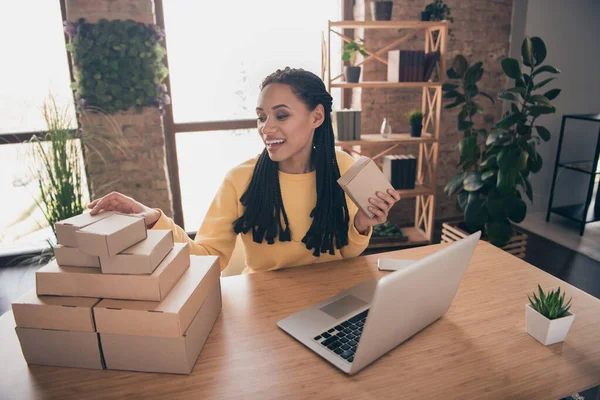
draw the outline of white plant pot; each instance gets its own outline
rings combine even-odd
[[[574,320],[575,314],[567,312],[566,316],[557,319],[551,320],[542,315],[532,308],[530,304],[526,304],[526,325],[527,333],[544,345],[549,345],[564,341]]]

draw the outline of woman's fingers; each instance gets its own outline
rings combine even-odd
[[[387,219],[387,214],[385,213],[381,210],[376,207],[371,206],[370,205],[369,210],[374,213],[376,217],[375,219],[378,223],[382,223],[386,221]]]
[[[107,209],[110,205],[114,204],[116,208],[112,210],[116,210],[118,208],[120,203],[120,199],[123,195],[117,192],[113,192],[98,200],[89,214],[95,215],[102,210]]]
[[[383,201],[379,199],[374,198],[370,198],[369,200],[371,204],[375,205],[376,207],[382,211],[387,215],[388,212],[390,208],[390,205],[386,202]]]
[[[401,198],[400,194],[395,190],[389,189],[388,188],[388,192],[395,201],[396,202],[400,200]]]

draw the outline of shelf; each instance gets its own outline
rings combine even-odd
[[[571,162],[558,162],[558,166],[568,169],[581,172],[592,175],[596,175],[600,174],[599,170],[592,172],[593,168],[593,161],[573,161]]]
[[[436,142],[435,137],[429,133],[422,133],[421,137],[413,137],[408,133],[395,133],[397,134],[392,134],[390,138],[385,138],[380,134],[369,134],[361,135],[361,140],[336,141],[335,146],[352,146],[371,147],[383,145],[387,145],[391,146],[405,144],[432,143]]]
[[[423,231],[417,228],[413,227],[405,227],[400,229],[404,236],[409,238],[408,240],[395,242],[379,243],[375,243],[369,244],[368,249],[380,248],[399,247],[408,247],[421,245],[425,245],[429,244],[429,240]]]
[[[552,208],[551,212],[562,216],[578,222],[583,222],[589,223],[593,222],[600,221],[600,212],[595,212],[595,202],[592,198],[585,221],[583,221],[584,204],[579,204]]]
[[[346,28],[350,29],[355,28],[385,29],[441,29],[447,25],[447,21],[422,21],[407,20],[403,21],[330,21],[330,27]]]
[[[444,82],[398,82],[376,81],[368,81],[364,82],[352,83],[343,82],[335,83],[331,83],[331,88],[412,88],[435,87],[441,87]]]
[[[415,189],[401,189],[395,190],[404,198],[409,198],[413,197],[431,195],[435,194],[433,189],[425,185],[417,185],[416,184]]]

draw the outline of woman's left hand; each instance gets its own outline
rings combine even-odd
[[[365,234],[370,227],[376,225],[381,224],[387,221],[389,211],[396,202],[400,200],[401,196],[394,190],[389,189],[387,194],[382,192],[377,192],[377,198],[369,198],[370,203],[369,210],[374,214],[374,218],[369,218],[365,213],[359,210],[355,216],[354,221],[355,227],[360,234]]]

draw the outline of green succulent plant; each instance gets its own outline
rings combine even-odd
[[[533,299],[528,295],[531,307],[539,313],[551,320],[560,318],[566,315],[570,308],[572,298],[566,303],[564,302],[565,296],[564,291],[561,296],[560,289],[546,293],[545,294],[540,285],[538,285],[539,299],[534,291],[532,294]]]
[[[540,94],[536,92],[556,78],[538,79],[543,73],[560,74],[559,70],[549,65],[541,65],[546,57],[546,48],[542,39],[526,37],[521,48],[521,61],[530,71],[524,73],[518,60],[511,58],[502,59],[502,67],[505,74],[514,81],[515,86],[499,93],[498,98],[511,102],[510,110],[495,126],[492,132],[475,128],[473,117],[484,110],[476,100],[480,94],[494,101],[491,96],[478,90],[477,83],[484,74],[481,61],[470,66],[463,56],[457,55],[446,75],[451,80],[443,85],[444,98],[454,100],[446,109],[462,106],[458,119],[458,130],[463,132],[463,138],[458,145],[460,156],[458,163],[461,171],[449,181],[445,188],[446,196],[457,194],[457,207],[464,212],[467,228],[472,232],[483,229],[490,242],[499,247],[504,246],[512,236],[512,222],[518,223],[524,220],[528,209],[521,192],[533,202],[533,193],[529,178],[530,174],[540,172],[542,165],[542,159],[536,148],[541,142],[550,140],[550,131],[535,121],[542,115],[555,113],[556,109],[551,103],[560,93],[561,89],[553,89]]]

